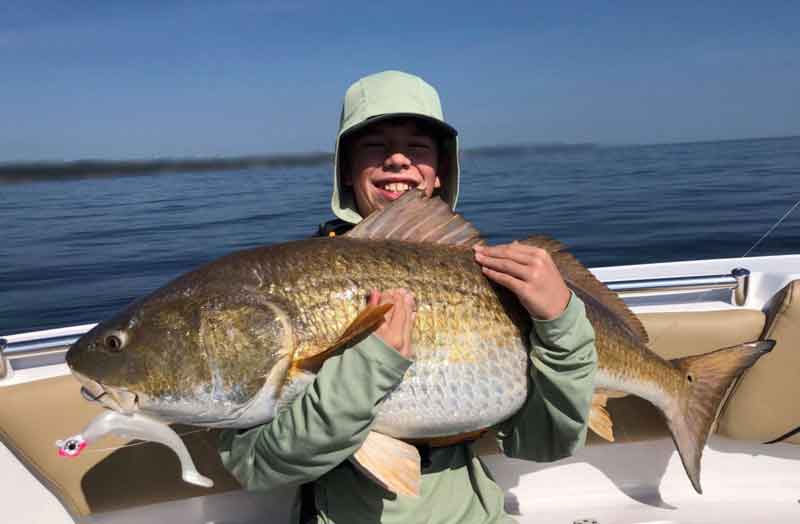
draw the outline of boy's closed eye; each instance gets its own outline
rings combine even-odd
[[[426,156],[433,152],[430,146],[423,144],[410,144],[407,150],[415,156]]]

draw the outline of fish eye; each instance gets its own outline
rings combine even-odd
[[[124,332],[116,331],[107,335],[104,340],[104,344],[109,351],[115,353],[119,353],[123,349],[127,337]]]

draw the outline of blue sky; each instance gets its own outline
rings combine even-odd
[[[0,1],[0,162],[47,159],[185,157],[331,150],[343,92],[357,77],[388,68],[418,73],[440,89],[447,117],[460,131],[465,146],[529,142],[655,143],[800,134],[800,2],[752,2],[743,7],[731,2],[672,2],[657,8],[645,2],[502,2],[492,7],[436,0],[396,2],[172,2],[48,2]]]

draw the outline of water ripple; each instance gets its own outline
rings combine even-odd
[[[0,194],[0,229],[2,236],[0,275],[0,333],[89,322],[104,318],[135,298],[153,290],[179,274],[230,251],[310,236],[319,223],[329,219],[330,172],[322,167],[282,168],[43,182],[5,186]],[[546,233],[564,241],[586,265],[595,266],[740,256],[800,197],[796,181],[800,175],[800,138],[651,146],[518,148],[464,156],[460,211],[493,242],[503,242]],[[800,253],[800,211],[791,216],[750,255]]]

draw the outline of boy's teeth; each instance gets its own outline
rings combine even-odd
[[[405,183],[390,183],[385,186],[385,190],[392,192],[404,192],[409,189],[409,185]]]

